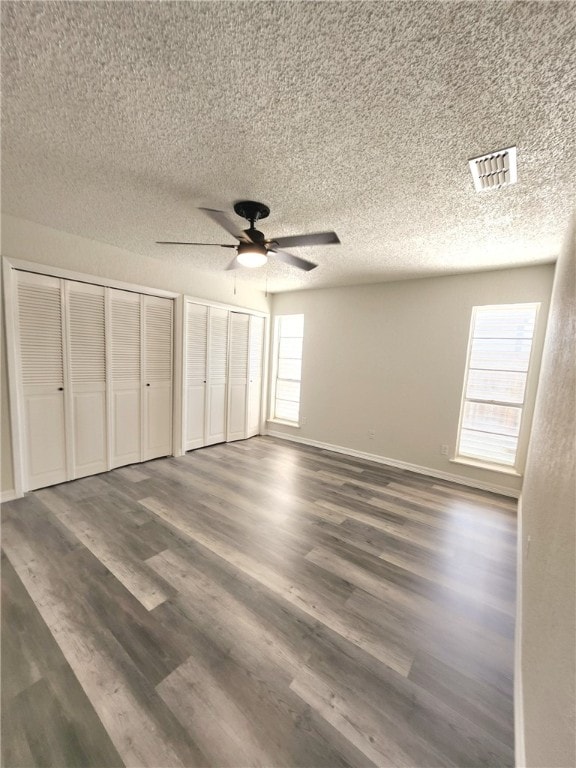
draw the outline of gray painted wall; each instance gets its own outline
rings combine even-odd
[[[554,269],[551,265],[368,285],[279,294],[273,297],[272,314],[305,313],[301,402],[301,414],[307,421],[298,428],[270,423],[269,430],[289,436],[322,442],[454,475],[484,484],[519,491],[522,478],[451,462],[439,452],[443,443],[453,452],[457,433],[472,309],[474,305],[525,302],[542,302],[534,346],[533,375],[527,398],[526,424],[528,428],[534,401]],[[375,429],[374,439],[368,437],[368,429]]]

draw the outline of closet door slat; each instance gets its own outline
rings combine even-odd
[[[228,346],[229,311],[215,307],[209,307],[208,334],[208,388],[206,429],[205,444],[208,445],[226,441],[226,436]]]
[[[72,402],[72,471],[75,478],[82,477],[104,471],[108,468],[107,455],[106,371],[105,304],[104,287],[65,280],[65,289],[69,349],[68,360]]]
[[[60,279],[18,271],[17,280],[19,350],[24,406],[24,455],[27,477],[27,491],[68,480],[64,379],[64,356],[62,326],[62,288]]]
[[[101,288],[98,293],[87,292],[81,288],[79,283],[78,287],[70,288],[68,292],[68,296],[70,327],[70,361],[72,382],[78,384],[85,382],[91,382],[106,383],[105,336],[105,319],[104,292]]]
[[[163,382],[171,380],[172,374],[172,300],[159,298],[144,296],[145,306],[146,339],[145,346],[145,366],[147,382]]]
[[[116,289],[109,289],[109,313],[111,373],[109,386],[110,398],[111,459],[113,467],[142,461],[142,457],[141,341],[141,298],[139,294]]]
[[[261,429],[262,407],[262,377],[264,346],[264,317],[251,316],[250,321],[249,346],[249,367],[248,398],[247,437],[259,434]]]
[[[186,373],[185,394],[185,449],[190,450],[204,445],[206,410],[207,375],[207,344],[208,322],[208,307],[204,305],[186,302],[186,318],[185,369]]]
[[[230,335],[228,401],[227,440],[231,441],[246,438],[247,399],[248,366],[249,350],[249,314],[230,312]]]
[[[195,304],[189,302],[187,305],[186,316],[186,373],[188,381],[205,380],[207,371],[207,339],[208,307],[203,305]]]
[[[115,382],[126,381],[140,381],[141,371],[141,350],[140,337],[141,333],[140,312],[140,295],[113,289],[111,295],[112,361],[112,377]]]
[[[143,458],[146,460],[171,454],[172,424],[172,392],[173,300],[143,295],[144,342],[143,377],[144,386],[143,401]]]
[[[47,278],[45,282],[29,282],[33,276],[21,272],[18,285],[19,316],[22,377],[24,385],[42,385],[58,387],[63,385],[63,359],[61,292],[59,280]]]

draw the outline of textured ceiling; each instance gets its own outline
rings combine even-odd
[[[576,3],[570,2],[420,2],[2,2],[3,137],[3,208],[7,213],[163,260],[178,260],[200,270],[222,270],[231,257],[228,249],[155,246],[156,239],[234,242],[197,208],[201,206],[230,210],[237,199],[263,200],[273,211],[261,227],[268,237],[335,228],[343,245],[293,250],[320,265],[308,274],[280,264],[236,274],[272,291],[378,281],[536,263],[554,260],[576,200]],[[497,192],[475,193],[467,162],[470,157],[517,144],[519,184]]]

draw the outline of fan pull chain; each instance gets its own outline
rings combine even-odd
[[[237,278],[236,274],[234,277],[234,296],[236,296]]]

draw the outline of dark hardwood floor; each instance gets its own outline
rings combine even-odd
[[[179,766],[302,766],[336,768],[347,766],[513,766],[513,655],[516,523],[514,500],[332,453],[264,437],[246,441],[210,447],[176,458],[163,459],[38,491],[3,506],[2,603],[2,747],[4,767],[37,766],[122,766],[168,768]]]

